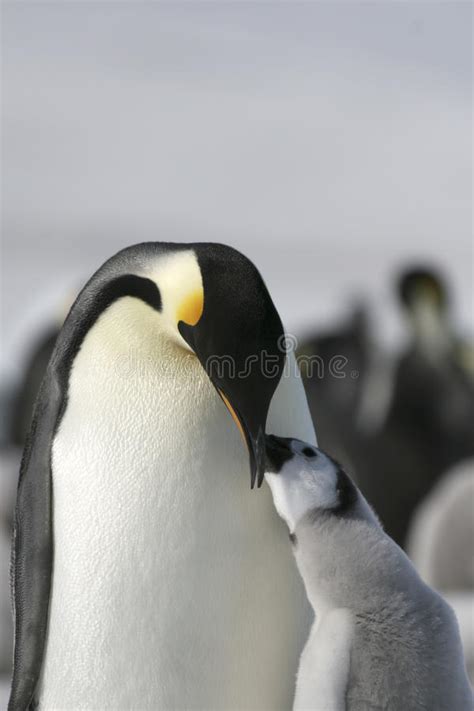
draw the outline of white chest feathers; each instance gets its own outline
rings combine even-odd
[[[331,609],[315,621],[309,638],[302,654],[298,674],[294,707],[294,711],[344,711],[346,707],[346,695],[349,677],[351,646],[354,627],[350,611],[345,609]]]
[[[268,490],[250,491],[247,452],[231,419],[196,358],[155,335],[145,343],[134,336],[137,321],[146,326],[148,307],[133,299],[122,299],[105,313],[87,335],[72,369],[67,407],[53,445],[52,464],[54,499],[54,571],[46,652],[38,694],[40,708],[97,709],[278,709],[291,707],[298,658],[312,617],[288,544],[285,526],[274,512]],[[117,318],[128,325],[126,340],[115,338]],[[304,410],[301,436],[308,436],[309,417]],[[297,406],[290,398],[288,413]],[[295,400],[302,396],[298,385]]]

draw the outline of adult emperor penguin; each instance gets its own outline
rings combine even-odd
[[[437,711],[472,711],[472,693],[467,677],[456,619],[449,605],[434,591],[423,582],[405,554],[384,532],[369,506],[351,480],[339,466],[319,449],[299,440],[268,436],[267,441],[267,479],[272,491],[276,508],[288,525],[298,567],[304,581],[308,597],[316,613],[316,619],[302,655],[298,675],[294,709],[302,711],[367,711],[371,709]]]
[[[312,617],[281,526],[267,491],[249,492],[249,456],[252,487],[263,480],[265,462],[264,425],[284,435],[296,429],[299,436],[315,440],[301,382],[291,359],[284,354],[282,324],[258,270],[246,257],[225,245],[147,243],[125,249],[104,264],[81,291],[61,330],[40,391],[22,465],[17,501],[13,565],[15,625],[14,671],[9,710],[22,711],[36,704],[42,709],[282,709],[290,706],[298,657]]]

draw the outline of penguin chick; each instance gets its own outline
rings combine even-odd
[[[299,440],[266,436],[267,470],[265,476],[273,495],[275,507],[288,526],[297,564],[316,618],[300,660],[294,705],[296,710],[335,711],[403,710],[460,711],[472,709],[472,694],[466,674],[457,622],[452,610],[442,598],[422,581],[406,555],[383,530],[376,516],[349,477],[334,460],[317,448]]]

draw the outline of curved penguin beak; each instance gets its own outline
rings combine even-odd
[[[219,373],[212,360],[213,356],[206,357],[207,349],[200,347],[197,330],[180,321],[179,330],[182,336],[193,349],[207,373],[210,379],[231,415],[247,447],[249,455],[251,489],[257,484],[257,488],[261,487],[264,477],[266,464],[265,447],[265,425],[271,399],[276,385],[273,379],[257,371],[245,377],[239,377],[239,366],[243,367],[238,356],[234,356],[234,373],[232,377],[228,374]]]
[[[216,386],[221,398],[232,416],[247,447],[249,455],[251,483],[251,490],[255,485],[255,481],[257,481],[257,487],[260,488],[264,477],[266,465],[265,446],[265,433],[264,435],[265,422],[258,424],[253,427],[249,425],[241,414],[237,412],[223,392]]]

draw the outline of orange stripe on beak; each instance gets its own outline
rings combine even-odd
[[[247,447],[247,439],[241,423],[236,413],[231,404],[222,391],[219,388],[219,393],[226,406],[230,413],[239,431],[244,442]]]

